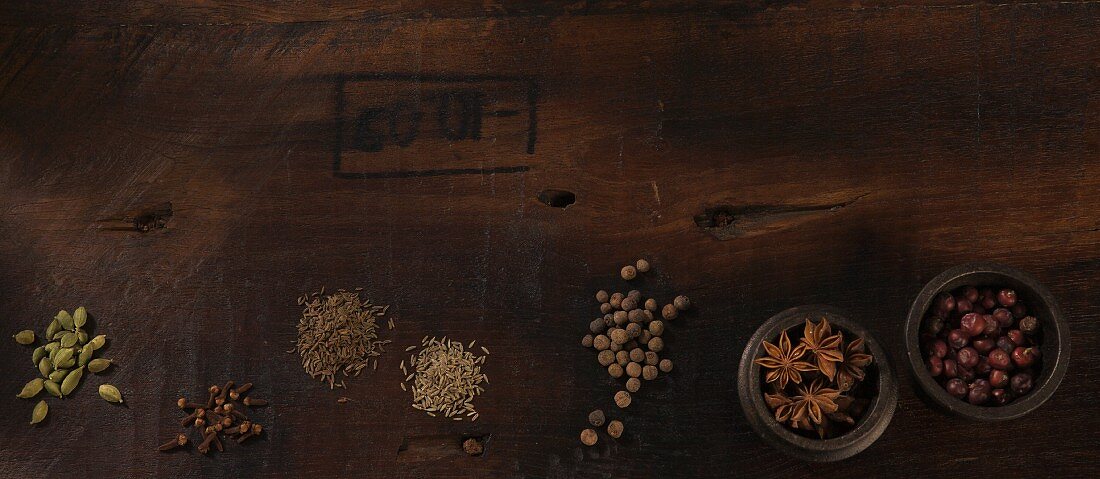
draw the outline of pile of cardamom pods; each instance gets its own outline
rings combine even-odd
[[[17,397],[27,399],[35,398],[43,389],[58,399],[70,395],[83,380],[85,369],[92,373],[99,373],[107,369],[113,363],[110,359],[94,358],[95,352],[105,345],[107,336],[99,335],[91,338],[85,329],[88,319],[87,311],[82,305],[71,314],[64,310],[60,311],[46,328],[43,337],[46,343],[34,349],[32,359],[42,377],[36,378],[27,383]],[[98,387],[101,398],[113,403],[122,403],[121,393],[114,385],[104,384]],[[24,330],[15,335],[15,341],[24,346],[36,345],[37,339],[33,330]],[[44,420],[48,412],[48,405],[42,399],[33,410],[31,424],[36,424]]]

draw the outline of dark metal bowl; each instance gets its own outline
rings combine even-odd
[[[1069,360],[1069,330],[1063,314],[1049,291],[1030,275],[1007,266],[991,263],[970,263],[951,268],[928,282],[912,304],[905,326],[905,340],[909,363],[916,381],[929,398],[938,406],[959,416],[982,421],[1008,420],[1020,417],[1039,407],[1052,395],[1065,375]],[[1038,372],[1033,390],[1015,401],[1004,406],[976,406],[948,394],[927,371],[919,342],[919,335],[923,320],[937,294],[945,291],[949,292],[966,285],[983,286],[1003,286],[1013,288],[1028,307],[1029,314],[1038,318],[1043,331],[1040,349],[1042,356],[1042,369]]]
[[[791,456],[804,460],[821,462],[836,461],[850,457],[865,449],[881,436],[892,419],[897,401],[897,387],[894,374],[884,350],[870,333],[846,317],[840,310],[827,306],[809,305],[788,309],[773,316],[757,329],[743,353],[739,369],[738,388],[742,408],[752,428],[771,446]],[[842,436],[822,440],[801,435],[776,422],[763,397],[761,367],[753,362],[762,354],[762,341],[775,341],[781,332],[804,323],[807,317],[814,320],[824,317],[836,328],[863,338],[867,349],[874,359],[867,369],[867,381],[875,381],[877,393],[854,428]]]

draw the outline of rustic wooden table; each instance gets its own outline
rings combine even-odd
[[[0,334],[42,327],[57,310],[87,304],[119,365],[105,378],[124,391],[127,407],[111,407],[86,384],[74,398],[54,402],[43,427],[27,426],[33,403],[13,396],[34,373],[27,349],[5,339],[0,350],[0,476],[16,478],[77,474],[98,478],[152,477],[689,477],[1086,476],[1100,467],[1098,397],[1100,369],[1100,212],[1100,5],[1084,1],[993,4],[949,1],[548,2],[526,6],[465,2],[201,2],[13,0],[0,7]],[[1070,371],[1052,400],[1023,419],[988,426],[949,417],[919,399],[904,360],[901,324],[923,282],[952,265],[973,260],[1001,261],[1031,272],[1052,289],[1067,314],[1073,337]],[[846,309],[884,342],[898,371],[900,399],[894,421],[880,440],[857,457],[831,464],[799,463],[769,448],[750,430],[736,399],[736,369],[747,338],[767,317],[789,306],[823,302]],[[400,353],[385,356],[378,370],[335,392],[311,380],[290,353],[299,311],[296,296],[322,287],[363,287],[375,301],[391,304],[398,329],[382,333],[400,349],[428,334],[477,341],[491,349],[478,423],[439,420],[414,411],[398,386]],[[596,309],[591,296],[598,287],[629,288],[615,276],[622,263],[649,257],[656,270],[641,284],[658,295],[689,294],[698,309],[671,328],[667,355],[678,364],[670,376],[644,388],[625,416],[624,439],[583,450],[577,438],[590,408],[609,408],[615,385],[578,341]],[[157,454],[154,446],[179,430],[175,398],[229,378],[250,381],[270,400],[265,440],[206,458],[193,451]],[[468,458],[457,445],[464,434],[489,437],[485,455]]]

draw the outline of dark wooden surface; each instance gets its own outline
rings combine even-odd
[[[1100,7],[1094,2],[987,3],[815,0],[803,2],[554,2],[525,6],[454,2],[199,2],[5,2],[0,7],[0,361],[0,477],[82,474],[88,477],[689,477],[1086,476],[1100,466],[1097,442],[1100,346],[1100,156]],[[1065,382],[1048,403],[1023,419],[987,426],[948,417],[919,400],[903,360],[902,326],[908,306],[925,281],[952,265],[971,260],[998,260],[1032,272],[1058,296],[1072,328],[1072,359]],[[744,343],[757,326],[776,311],[808,302],[845,307],[887,346],[899,375],[900,399],[894,421],[879,442],[850,460],[820,466],[788,459],[764,445],[748,426],[736,399],[736,369]],[[309,379],[292,354],[298,294],[321,287],[363,287],[396,314],[395,351],[429,334],[477,341],[492,350],[486,369],[491,381],[476,423],[443,421],[414,412],[398,386],[400,353],[385,355],[378,372],[350,381],[347,392],[332,392]],[[589,409],[609,407],[615,386],[578,341],[595,310],[591,294],[600,287],[629,289],[614,273],[637,256],[651,259],[657,270],[639,284],[666,299],[678,291],[693,296],[698,310],[671,327],[667,356],[678,364],[671,376],[646,385],[624,417],[623,440],[584,450],[576,439]],[[106,354],[120,363],[105,379],[122,388],[128,407],[109,407],[87,383],[72,399],[54,401],[45,427],[27,426],[33,403],[13,396],[34,373],[27,350],[5,337],[82,303],[112,340]],[[270,432],[263,441],[207,458],[191,452],[157,454],[155,444],[179,431],[175,398],[229,378],[252,381],[274,404],[263,415]],[[171,202],[167,226],[144,233],[98,220],[150,210]],[[462,98],[481,98],[490,114],[439,126],[440,98],[456,109]],[[485,456],[468,458],[455,445],[464,434],[492,435]],[[574,193],[577,201],[566,209],[545,206],[537,197],[550,188]],[[732,227],[702,228],[714,211],[733,212]],[[401,106],[396,137],[376,135]],[[424,114],[416,136],[406,127],[414,109]]]

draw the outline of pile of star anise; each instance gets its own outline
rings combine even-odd
[[[868,397],[874,393],[870,387],[860,387],[865,375],[864,369],[872,362],[872,356],[864,352],[864,340],[858,337],[846,343],[843,332],[834,330],[824,317],[816,324],[807,317],[802,337],[794,347],[786,331],[782,332],[777,345],[763,341],[765,354],[754,361],[765,370],[765,400],[778,422],[787,425],[796,431],[815,434],[822,439],[840,436],[852,429],[868,404]]]

